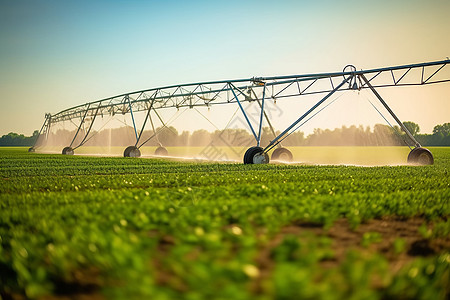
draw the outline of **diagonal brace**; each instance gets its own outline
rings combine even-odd
[[[135,144],[135,146],[136,148],[140,140],[144,130],[146,124],[148,119],[151,118],[150,115],[151,110],[153,107],[154,101],[155,103],[155,98],[153,98],[151,102],[150,106],[148,110],[144,121],[143,124],[141,131],[140,131]],[[152,125],[153,127],[153,124]]]
[[[401,128],[414,143],[416,148],[417,147],[421,147],[420,143],[419,143],[409,131],[406,127],[399,119],[387,104],[372,85],[371,84],[364,75],[365,74],[360,74],[359,76],[367,85],[373,93],[378,99],[390,114]]]
[[[97,108],[93,118],[87,132],[86,133],[83,139],[77,147],[73,148],[73,150],[74,150],[80,147],[85,143],[88,136],[93,126],[95,120],[98,114],[98,112],[101,106],[101,103],[100,103]]]
[[[45,117],[46,117],[44,122],[40,130],[36,139],[33,144],[34,145],[30,148],[35,148],[39,139],[40,136],[44,133],[47,139],[47,132],[45,132],[44,131],[44,127],[46,131],[47,131],[47,127],[48,129],[50,125],[51,116],[50,114],[46,114]]]
[[[90,104],[88,104],[88,107],[87,107],[82,119],[74,137],[69,146],[70,147],[72,147],[73,144],[81,128],[81,127],[83,124],[89,110]]]
[[[130,112],[132,119],[134,129],[136,138],[137,141],[138,139],[138,135],[135,123],[134,115],[132,110],[132,106],[129,95],[126,96],[126,97],[128,101]]]
[[[279,135],[273,140],[269,143],[269,145],[264,148],[263,152],[266,153],[272,149],[278,144],[280,139],[285,135],[300,122],[304,119],[311,113],[319,106],[324,102],[333,94],[338,90],[345,84],[352,80],[355,76],[349,76],[349,77],[345,79],[335,88],[331,91],[319,101],[304,114]]]

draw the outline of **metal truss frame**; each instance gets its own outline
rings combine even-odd
[[[310,74],[253,78],[181,84],[132,92],[111,97],[73,107],[52,115],[46,113],[46,118],[41,131],[47,135],[51,124],[76,119],[81,120],[71,144],[70,148],[89,117],[90,125],[81,142],[76,148],[82,146],[86,141],[97,115],[131,114],[136,138],[135,147],[139,148],[159,133],[155,131],[151,117],[151,111],[157,116],[164,126],[166,125],[157,111],[170,108],[191,108],[225,104],[237,104],[246,120],[258,147],[260,147],[263,118],[267,121],[274,135],[276,134],[264,109],[265,101],[275,101],[285,98],[316,94],[326,94],[315,105],[287,128],[264,148],[264,153],[279,145],[283,138],[290,134],[296,125],[308,116],[330,97],[334,93],[349,90],[369,89],[383,105],[410,139],[414,142],[415,147],[421,146],[394,113],[376,90],[378,88],[402,86],[419,86],[446,82],[450,82],[450,75],[444,78],[436,78],[450,62],[446,60],[357,71],[355,67],[350,65],[345,68],[343,72]],[[257,101],[261,109],[258,128],[254,128],[249,119],[242,103]],[[154,134],[144,142],[140,140],[148,120],[151,122]],[[134,114],[141,111],[147,111],[146,116],[140,130],[136,126]],[[257,93],[262,94],[262,99],[257,98]]]

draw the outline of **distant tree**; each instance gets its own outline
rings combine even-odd
[[[39,137],[39,131],[37,130],[35,130],[32,135],[33,136],[29,137],[30,143],[32,145],[34,145],[37,141]]]
[[[450,123],[445,123],[442,125],[436,125],[433,130],[433,134],[446,136],[450,135]]]
[[[211,140],[211,135],[207,130],[201,129],[193,132],[190,138],[190,144],[193,146],[206,146]]]
[[[158,132],[158,138],[161,144],[165,146],[175,146],[177,142],[178,135],[178,131],[172,126],[168,126],[170,127],[158,128],[157,127],[156,132]]]
[[[13,132],[11,132],[6,135],[3,135],[0,139],[0,146],[32,146],[34,142],[35,138],[35,136],[34,135],[30,137],[26,137],[22,134],[18,134]]]
[[[269,127],[264,127],[262,128],[261,139],[261,143],[262,145],[266,145],[270,143],[270,142],[274,137]]]
[[[413,122],[409,121],[407,121],[403,122],[403,124],[413,136],[415,136],[420,133],[420,129],[419,125]]]
[[[394,128],[381,124],[375,124],[372,132],[370,127],[354,126],[337,128],[333,130],[316,128],[312,133],[305,137],[304,133],[300,131],[292,133],[283,142],[284,146],[366,146],[385,146],[404,145],[405,135],[396,124]],[[215,146],[222,146],[245,147],[254,143],[254,137],[248,130],[240,128],[218,130],[211,132],[202,129],[194,132],[184,131],[180,133],[173,127],[160,127],[155,129],[158,136],[154,137],[153,129],[144,131],[141,137],[141,141],[151,138],[146,145],[155,146],[160,143],[165,146],[205,146],[212,141]],[[129,126],[118,127],[100,131],[85,145],[90,146],[101,146],[105,144],[115,146],[128,146],[135,143],[135,133],[133,127]],[[410,121],[403,123],[423,146],[450,146],[450,122],[435,126],[432,134],[420,134],[419,125]],[[22,134],[11,132],[0,137],[0,146],[33,146],[40,134],[36,129],[31,136],[27,137]],[[43,143],[54,146],[68,146],[75,135],[75,130],[60,129],[55,132],[50,132],[45,139],[40,139],[37,146]],[[263,127],[261,139],[261,145],[267,145],[274,137],[269,127]],[[73,144],[79,143],[82,136],[80,136]],[[280,135],[279,130],[274,135]]]
[[[297,131],[287,137],[283,143],[283,145],[290,146],[297,146],[304,145],[305,143],[305,139],[304,132],[300,131]],[[278,136],[280,133],[280,132],[276,132]]]
[[[387,125],[380,124],[376,124],[375,123],[373,132],[375,143],[375,145],[379,146],[383,146],[392,145],[393,141],[393,133],[391,128]]]
[[[253,139],[253,137],[249,131],[245,129],[236,128],[234,129],[226,129],[222,131],[216,130],[211,136],[213,141],[215,145],[228,146],[244,146],[249,144]]]
[[[178,137],[178,141],[177,145],[180,146],[184,146],[189,145],[190,136],[190,132],[188,131],[183,131]]]
[[[450,145],[450,123],[445,123],[441,125],[437,125],[434,127],[432,136],[428,139],[429,141],[429,145],[440,146],[446,146]]]

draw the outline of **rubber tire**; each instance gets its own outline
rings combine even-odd
[[[129,156],[131,151],[133,148],[133,146],[128,146],[124,151],[124,157],[131,157]]]
[[[419,147],[418,148],[414,148],[409,154],[407,160],[408,164],[425,165],[433,165],[434,163],[434,158],[432,154],[427,148]]]
[[[160,156],[168,156],[168,154],[169,154],[167,149],[165,147],[159,146],[155,151],[155,155]]]
[[[140,157],[141,155],[141,153],[139,149],[135,146],[128,146],[124,151],[124,157]]]
[[[274,150],[271,157],[271,160],[278,160],[290,162],[293,161],[293,156],[291,152],[286,148],[281,147]]]
[[[35,148],[31,147],[28,149],[29,154],[30,153],[34,153],[35,152]]]
[[[65,155],[74,155],[74,150],[70,147],[66,147],[62,150],[62,154]]]
[[[245,152],[243,161],[245,165],[246,164],[254,164],[254,163],[253,159],[256,154],[263,152],[263,148],[255,146],[253,147],[251,147]],[[267,163],[269,162],[269,158],[266,152],[265,156],[266,156]]]

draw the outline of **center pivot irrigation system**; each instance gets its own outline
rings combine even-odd
[[[96,132],[91,133],[92,127],[98,115],[131,114],[136,140],[135,144],[124,149],[124,157],[141,157],[140,148],[159,134],[167,126],[160,114],[161,110],[173,108],[186,110],[223,104],[238,106],[255,140],[255,146],[249,148],[245,153],[243,160],[245,164],[260,164],[269,162],[268,152],[274,149],[271,156],[273,160],[279,159],[292,160],[292,153],[281,145],[282,141],[330,104],[325,103],[334,93],[350,90],[359,90],[366,89],[372,92],[385,109],[405,133],[405,142],[411,150],[407,159],[408,163],[423,164],[434,164],[434,157],[428,149],[423,148],[395,114],[378,92],[376,88],[400,86],[413,86],[449,82],[450,78],[448,74],[442,78],[443,70],[450,62],[449,58],[447,60],[358,71],[353,65],[347,65],[342,72],[253,78],[184,84],[155,88],[123,94],[73,107],[54,114],[46,114],[44,123],[34,146],[28,150],[33,153],[37,146],[47,139],[51,127],[59,122],[70,121],[78,126],[71,143],[61,151],[65,155],[74,155],[74,150],[84,145]],[[300,96],[313,94],[323,94],[322,98],[277,136],[264,108],[267,101]],[[242,103],[256,101],[260,109],[258,126],[253,126]],[[274,136],[268,145],[262,148],[261,141],[262,125],[265,118]],[[140,130],[136,125],[134,114],[145,110],[146,114]],[[152,136],[143,140],[142,135],[149,120],[153,130]],[[156,150],[155,155],[168,155],[168,150],[161,145]],[[164,126],[155,130],[153,119],[158,119]],[[387,123],[392,126],[376,106],[370,102]]]

